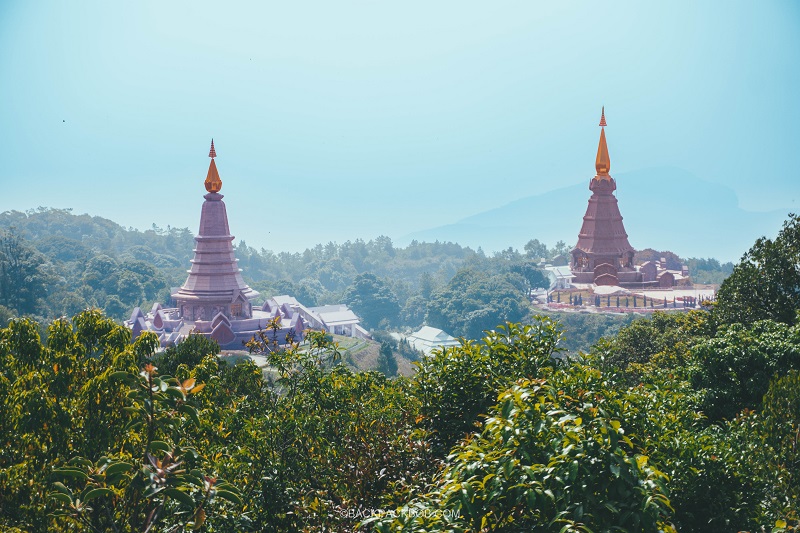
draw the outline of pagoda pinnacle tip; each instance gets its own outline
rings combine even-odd
[[[606,120],[604,114],[604,105],[602,108],[601,115],[601,119],[599,125],[600,127],[604,127],[607,126]]]
[[[212,160],[210,163],[208,173],[205,182],[204,182],[206,190],[210,193],[217,193],[220,191],[222,184],[215,162],[216,154],[212,138],[209,156]]]

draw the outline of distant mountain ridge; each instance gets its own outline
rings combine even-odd
[[[682,169],[660,167],[612,175],[617,181],[617,198],[631,245],[637,249],[650,248],[672,251],[682,257],[713,257],[725,261],[738,261],[758,237],[776,235],[789,212],[789,208],[763,212],[741,210],[735,192],[727,186],[707,182]],[[527,241],[535,238],[551,246],[560,239],[571,245],[575,244],[590,195],[588,178],[583,183],[515,200],[503,206],[470,216],[451,224],[409,234],[398,239],[399,245],[414,240],[431,242],[436,240],[457,242],[463,246],[482,247],[486,253],[512,247],[521,249]]]

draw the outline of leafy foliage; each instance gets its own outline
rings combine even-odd
[[[602,347],[604,351],[604,363],[623,370],[633,363],[643,364],[648,363],[657,355],[662,357],[679,356],[696,343],[707,338],[714,330],[714,324],[707,313],[702,311],[691,311],[687,313],[672,313],[656,312],[650,317],[637,319],[619,330],[618,334]]]
[[[378,359],[378,371],[383,373],[388,377],[396,376],[398,368],[396,359],[391,346],[388,342],[381,343]]]
[[[433,293],[427,307],[426,322],[430,325],[469,339],[479,339],[484,331],[490,329],[498,323],[507,322],[518,322],[526,313],[528,307],[523,298],[523,290],[519,278],[515,279],[509,274],[499,274],[491,275],[472,268],[463,268],[444,287]]]
[[[474,430],[479,422],[479,416],[488,413],[489,407],[495,404],[499,393],[520,378],[532,379],[538,377],[542,368],[556,365],[552,356],[557,350],[561,333],[556,324],[547,318],[537,317],[531,325],[507,324],[487,333],[481,342],[464,341],[461,346],[437,350],[420,362],[417,374],[414,379],[415,393],[422,403],[421,412],[425,427],[432,432],[437,450],[444,453],[459,440]]]
[[[635,318],[632,312],[623,316],[600,313],[581,313],[550,311],[543,314],[562,325],[564,334],[559,345],[568,353],[575,355],[581,352],[587,352],[603,337],[610,338],[615,337],[623,327],[629,325]]]
[[[703,408],[711,420],[731,419],[744,408],[756,409],[768,390],[770,381],[776,373],[800,368],[800,332],[797,327],[791,327],[771,321],[760,321],[749,327],[736,324],[724,328],[713,338],[708,339],[694,347],[693,352],[697,369],[692,378],[693,385],[704,393]]]
[[[794,323],[797,311],[800,307],[800,218],[792,213],[774,241],[763,236],[752,246],[720,288],[715,309],[720,321],[728,323],[736,322],[750,324],[759,320],[769,319],[788,324]]]
[[[583,390],[581,396],[572,398],[543,380],[523,381],[500,394],[498,403],[491,411],[481,434],[455,448],[434,490],[398,510],[395,518],[376,521],[376,531],[591,531],[628,530],[657,532],[663,529],[670,510],[666,489],[667,477],[648,463],[648,457],[636,454],[619,420],[613,418],[602,408],[603,398],[599,391]]]
[[[41,300],[45,298],[49,283],[54,277],[40,254],[21,239],[19,235],[12,231],[0,231],[0,305],[16,310],[22,314],[35,314],[41,305]]]
[[[783,473],[784,490],[775,494],[786,494],[784,501],[778,502],[783,511],[788,515],[791,509],[796,510],[793,518],[798,519],[797,511],[800,500],[800,371],[792,370],[772,381],[763,401],[763,433],[768,436],[768,443],[775,452],[771,457],[769,464],[775,472]]]
[[[548,317],[487,328],[480,341],[468,341],[421,359],[414,378],[390,378],[379,372],[355,373],[340,364],[341,351],[324,332],[311,332],[284,350],[265,350],[263,369],[249,359],[230,365],[214,343],[198,335],[157,355],[155,336],[146,333],[130,344],[130,332],[94,310],[42,326],[30,319],[13,319],[0,332],[0,529],[12,531],[351,531],[360,528],[381,531],[797,531],[800,490],[798,454],[800,337],[794,319],[745,320],[719,310],[660,315],[625,325],[578,357],[559,359],[562,328]],[[439,301],[445,316],[458,305],[469,316],[482,291],[519,299],[529,282],[513,267],[526,259],[512,249],[490,258],[478,254],[461,258],[465,267],[453,279],[421,272],[415,285],[383,280],[399,300]],[[413,251],[425,258],[421,244],[397,250],[385,237],[368,243],[324,246],[319,253],[333,258],[345,248],[355,275],[337,278],[331,262],[327,282],[343,291],[376,254],[387,265]],[[132,273],[142,266],[109,253],[93,262],[86,286],[101,292],[123,262]],[[92,261],[76,243],[52,241],[50,251],[65,261]],[[391,337],[382,333],[386,371],[390,374]],[[142,269],[139,282],[145,290],[148,271]]]
[[[369,328],[375,328],[381,325],[392,325],[396,323],[400,310],[400,306],[394,293],[385,281],[370,273],[364,273],[357,276],[345,292],[343,297],[345,302],[355,311],[362,320],[365,326]]]
[[[733,271],[734,266],[732,262],[721,263],[717,260],[713,258],[688,258],[686,262],[693,281],[699,284],[721,284]]]

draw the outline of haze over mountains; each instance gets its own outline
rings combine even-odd
[[[680,168],[658,167],[611,174],[617,182],[616,194],[630,243],[636,249],[653,248],[662,251],[669,250],[684,258],[694,257],[715,258],[723,262],[737,262],[759,236],[775,237],[791,210],[789,198],[780,208],[764,212],[741,209],[736,193],[730,187],[705,181]],[[396,219],[391,224],[393,231],[382,231],[371,224],[369,216],[345,229],[330,228],[315,235],[297,234],[293,247],[278,239],[269,224],[252,226],[247,222],[251,213],[242,209],[240,194],[232,194],[229,209],[232,229],[240,241],[245,240],[248,245],[279,252],[295,252],[331,241],[341,243],[358,239],[370,240],[382,233],[389,236],[397,246],[407,246],[413,239],[421,242],[448,241],[476,249],[480,247],[488,254],[511,247],[521,250],[530,239],[537,239],[552,247],[559,239],[571,246],[575,244],[590,193],[587,178],[581,182],[532,196],[516,198],[513,190],[506,191],[500,179],[473,193],[473,205],[480,205],[484,196],[505,194],[508,203],[456,220],[452,223],[418,231],[409,231],[416,226],[402,216],[403,207],[399,205],[386,206],[385,214]],[[157,221],[158,226],[187,227],[193,236],[197,230],[195,218],[199,216],[198,194],[187,194],[179,203],[188,212],[186,216],[170,211]],[[448,213],[459,212],[452,205],[447,208]],[[96,218],[98,212],[89,212]]]
[[[705,181],[680,168],[659,167],[616,174],[612,173],[617,182],[617,197],[631,245],[637,249],[650,248],[672,251],[682,257],[713,257],[723,261],[737,261],[759,236],[773,237],[777,233],[790,210],[785,208],[764,212],[747,211],[741,208],[733,188]],[[487,253],[510,247],[521,249],[528,240],[535,238],[550,245],[561,239],[571,246],[575,243],[590,195],[588,178],[581,183],[540,194],[509,201],[506,205],[469,216],[454,223],[408,234],[397,240],[402,245],[415,239],[421,241],[453,241],[465,246],[482,247]],[[487,185],[486,194],[495,195],[503,191],[502,181]],[[513,191],[509,191],[508,197],[513,198]]]

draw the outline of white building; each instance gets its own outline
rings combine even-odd
[[[568,266],[545,266],[544,271],[550,282],[549,291],[560,289],[561,290],[570,288],[572,282],[575,277]]]
[[[269,298],[264,305],[264,309],[271,310],[277,308],[300,314],[308,328],[323,330],[334,334],[367,339],[371,338],[368,331],[361,327],[359,318],[346,304],[340,304],[311,307],[307,307],[300,303],[293,297],[286,295]]]
[[[435,349],[455,346],[459,346],[460,342],[450,335],[440,329],[427,326],[423,326],[420,330],[410,335],[405,339],[415,350],[422,351],[425,355],[429,355]]]

